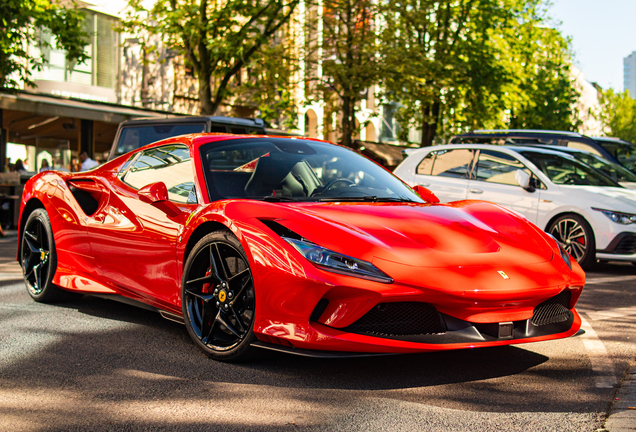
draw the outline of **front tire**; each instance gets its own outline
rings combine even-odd
[[[20,262],[23,270],[25,285],[30,296],[37,302],[47,303],[66,300],[73,295],[55,286],[52,281],[57,267],[57,257],[54,239],[50,221],[47,212],[43,209],[36,209],[27,218],[21,240],[21,258]]]
[[[230,231],[221,230],[209,234],[202,238],[194,247],[186,262],[182,282],[181,298],[183,315],[188,332],[196,345],[207,355],[216,360],[230,362],[242,360],[249,355],[250,345],[255,339],[253,331],[255,306],[255,297],[253,279],[247,258],[239,241]]]
[[[547,230],[579,264],[584,269],[590,269],[596,262],[596,248],[594,234],[592,229],[588,222],[582,217],[574,214],[567,214],[559,217],[551,223]]]

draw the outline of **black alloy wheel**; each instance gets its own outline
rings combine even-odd
[[[186,262],[182,284],[182,311],[188,332],[198,347],[211,358],[223,361],[237,361],[245,358],[248,354],[251,342],[255,340],[253,332],[255,305],[254,285],[250,267],[241,244],[231,232],[223,230],[208,234],[196,244]]]
[[[548,231],[579,264],[583,269],[589,269],[596,261],[595,240],[593,232],[590,226],[585,219],[577,215],[571,214],[567,214],[559,217],[550,224]]]
[[[21,263],[26,287],[29,294],[36,302],[51,302],[69,299],[73,295],[55,286],[52,282],[57,263],[57,257],[51,225],[47,212],[43,209],[36,209],[29,216],[25,224],[21,242]]]

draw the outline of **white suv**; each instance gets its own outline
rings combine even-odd
[[[471,144],[455,144],[423,148],[409,152],[408,156],[393,172],[411,186],[420,185],[430,189],[443,202],[471,199],[490,201],[513,209],[555,237],[582,266],[588,268],[598,259],[636,262],[636,191],[629,190],[587,165],[564,153],[543,148]]]

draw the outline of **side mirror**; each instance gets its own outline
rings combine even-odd
[[[420,197],[429,203],[439,203],[440,199],[431,191],[423,186],[419,185],[414,185],[413,189]]]
[[[531,179],[530,175],[526,172],[520,169],[515,172],[515,179],[519,186],[521,186],[521,187],[529,192],[534,192],[535,188],[531,185]]]
[[[157,208],[167,214],[168,216],[175,217],[181,215],[181,210],[173,203],[169,201],[167,188],[164,182],[158,182],[154,183],[151,183],[138,190],[138,196],[140,200]]]

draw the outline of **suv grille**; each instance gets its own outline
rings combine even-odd
[[[377,305],[357,321],[343,330],[355,333],[364,333],[382,336],[407,336],[445,333],[447,329],[446,324],[438,311],[431,304],[416,302],[395,302],[393,303],[381,303]]]
[[[531,321],[533,325],[538,326],[553,324],[565,321],[569,319],[571,314],[569,306],[571,295],[570,291],[563,291],[563,292],[541,303],[535,309]]]

